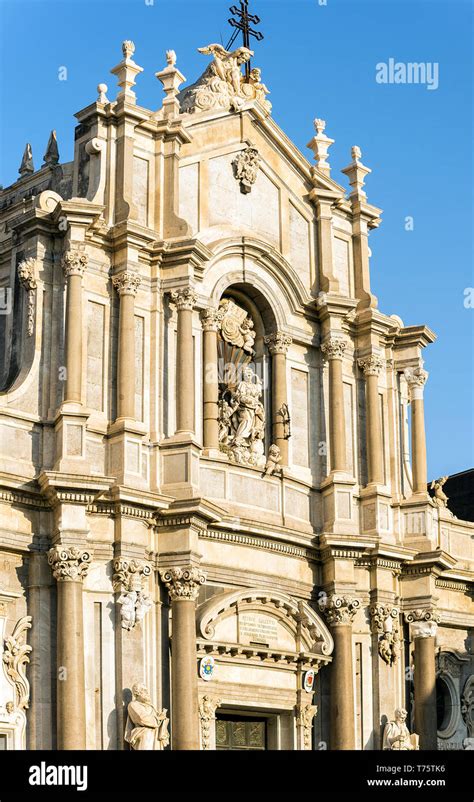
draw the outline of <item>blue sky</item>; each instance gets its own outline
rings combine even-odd
[[[470,0],[349,0],[329,0],[321,6],[322,0],[251,0],[251,10],[261,16],[265,40],[256,46],[255,65],[261,66],[265,83],[270,87],[274,119],[304,152],[313,133],[312,118],[321,117],[327,121],[326,133],[336,141],[329,153],[333,179],[347,184],[339,171],[349,163],[351,145],[360,145],[364,163],[374,171],[365,181],[369,200],[384,210],[382,227],[371,236],[371,284],[383,312],[399,314],[406,325],[427,323],[439,337],[425,352],[425,368],[431,373],[425,390],[429,478],[473,467],[474,352],[473,345],[474,309],[464,308],[464,289],[473,286],[473,195],[472,118],[473,96],[473,5]],[[36,168],[40,166],[50,130],[56,128],[62,162],[73,159],[74,113],[96,99],[96,83],[107,82],[111,99],[115,98],[115,81],[108,71],[121,60],[121,40],[131,37],[136,45],[135,61],[146,70],[137,80],[138,103],[157,109],[163,93],[153,73],[165,66],[164,50],[176,49],[179,67],[191,83],[208,63],[195,48],[230,36],[227,0],[52,0],[0,0],[1,38],[1,105],[7,122],[0,135],[0,180],[5,186],[15,180],[25,142],[31,141]],[[394,61],[439,63],[439,88],[430,91],[426,85],[378,84],[375,79],[377,63]],[[414,230],[405,231],[405,217],[413,216]],[[67,81],[58,80],[59,69],[67,67]]]

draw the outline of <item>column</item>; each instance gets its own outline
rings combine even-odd
[[[384,479],[383,462],[383,450],[380,402],[378,387],[378,379],[384,363],[382,358],[375,354],[357,360],[360,367],[363,371],[366,379],[366,428],[368,475],[368,484],[383,484]]]
[[[219,328],[219,312],[214,307],[201,311],[201,317],[203,332],[203,447],[209,449],[219,449],[218,401],[218,358],[217,335]]]
[[[172,748],[176,750],[187,750],[200,749],[199,725],[196,634],[195,608],[200,586],[205,583],[206,576],[203,572],[192,566],[187,567],[174,567],[160,571],[161,578],[169,592],[171,603],[172,626],[171,661],[171,700]]]
[[[117,380],[117,418],[135,419],[135,317],[134,313],[135,299],[141,280],[139,275],[131,271],[126,270],[113,278],[113,284],[120,297],[118,355]]]
[[[81,250],[70,249],[63,255],[62,266],[67,282],[65,338],[66,342],[66,373],[65,402],[72,402],[81,403],[82,365],[82,332],[83,328],[82,309],[82,278],[88,262],[88,256]]]
[[[346,471],[346,447],[343,380],[342,375],[342,362],[346,346],[346,342],[340,338],[330,336],[322,345],[321,349],[329,362],[329,415],[331,471]]]
[[[177,306],[177,318],[176,389],[176,432],[194,433],[194,411],[195,407],[194,394],[194,354],[192,324],[193,309],[197,299],[196,294],[191,288],[187,287],[170,293],[171,301]]]
[[[413,494],[427,494],[427,464],[423,393],[425,384],[429,374],[420,366],[405,369],[404,374],[410,390],[411,414],[411,445]]]
[[[334,640],[333,660],[330,668],[331,674],[330,680],[332,704],[331,711],[330,747],[335,750],[351,750],[355,748],[355,740],[353,670],[352,649],[352,622],[355,615],[360,606],[360,599],[346,596],[333,595],[319,603],[320,609],[325,615]]]
[[[285,418],[282,407],[287,404],[287,368],[286,357],[293,338],[281,332],[275,332],[265,337],[265,342],[272,356],[272,402],[273,442],[280,450],[282,466],[288,466],[288,439],[285,435],[285,428],[284,424]]]
[[[90,552],[73,546],[56,545],[48,553],[48,561],[57,582],[57,750],[86,749],[85,677],[84,672],[84,647],[82,582],[91,564],[92,556]]]
[[[410,633],[414,643],[414,703],[415,713],[414,728],[420,739],[420,749],[428,750],[437,749],[437,720],[436,697],[436,666],[435,657],[437,626],[439,622],[439,617],[433,610],[425,609],[416,609],[405,614],[405,621],[410,624]]]

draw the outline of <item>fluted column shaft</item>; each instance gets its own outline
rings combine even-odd
[[[320,602],[320,609],[325,615],[334,640],[334,651],[330,671],[331,702],[330,741],[330,748],[336,750],[350,750],[355,748],[353,668],[352,649],[352,621],[360,605],[360,600],[356,598],[334,595]]]
[[[346,471],[346,445],[344,399],[344,393],[342,369],[342,361],[346,344],[341,338],[331,337],[321,347],[329,362],[329,418],[331,471]]]
[[[196,302],[196,294],[190,287],[170,292],[171,300],[177,307],[177,342],[176,397],[176,431],[192,434],[195,428],[194,421],[194,407],[195,403],[194,390],[194,355],[192,325],[192,318],[193,308]]]
[[[273,443],[280,449],[281,465],[288,466],[288,439],[285,435],[285,417],[283,410],[288,401],[287,384],[287,357],[288,349],[292,342],[292,338],[281,332],[277,332],[265,337],[265,341],[272,356],[272,427]]]
[[[368,484],[382,484],[384,480],[383,459],[382,425],[378,387],[378,380],[383,364],[382,358],[374,354],[365,358],[358,360],[360,366],[363,370],[366,380],[366,429],[368,476]]]
[[[63,255],[62,266],[67,282],[65,336],[66,344],[66,374],[65,401],[81,403],[82,399],[82,332],[83,328],[82,309],[82,278],[88,262],[88,257],[83,250],[70,249]]]
[[[406,379],[410,389],[411,411],[412,424],[411,429],[412,472],[413,494],[427,494],[427,466],[426,443],[424,408],[423,394],[424,386],[429,374],[420,367],[416,368],[408,368],[404,371]]]
[[[436,697],[436,641],[438,616],[431,610],[419,609],[406,613],[405,618],[411,626],[411,633],[414,643],[414,706],[415,718],[414,722],[415,730],[420,739],[420,748],[426,750],[437,749],[437,720]]]
[[[135,297],[142,279],[139,275],[130,271],[125,271],[113,278],[113,283],[120,297],[117,379],[117,418],[135,419],[135,317],[134,313],[135,303]]]
[[[73,547],[54,546],[48,553],[48,561],[57,582],[57,750],[86,749],[86,721],[85,698],[83,610],[82,583],[92,560],[90,552]]]
[[[210,308],[205,310],[201,314],[201,318],[203,330],[203,447],[210,449],[218,449],[219,443],[218,402],[218,353],[217,336],[219,325],[217,309]]]
[[[172,615],[171,680],[171,695],[172,749],[177,750],[191,750],[200,749],[197,668],[196,629],[195,606],[200,587],[205,581],[205,574],[194,567],[184,568],[178,567],[160,571],[161,578],[167,587],[170,595]]]

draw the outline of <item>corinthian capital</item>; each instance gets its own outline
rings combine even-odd
[[[201,311],[200,317],[202,326],[204,332],[218,332],[220,327],[221,322],[224,314],[223,310],[216,308],[207,308]]]
[[[424,637],[436,637],[437,631],[437,627],[441,619],[433,607],[427,607],[425,608],[418,608],[404,613],[405,622],[411,625],[411,633],[413,638]]]
[[[383,359],[379,355],[375,354],[370,354],[372,355],[362,358],[358,358],[358,363],[359,367],[363,370],[365,376],[369,376],[373,375],[377,376],[381,374],[380,373],[384,364]]]
[[[64,253],[62,260],[62,267],[66,278],[77,275],[82,277],[88,262],[88,255],[81,250],[72,248]]]
[[[141,277],[136,273],[132,271],[124,271],[113,278],[113,285],[120,296],[129,295],[136,296],[139,287],[141,283]]]
[[[57,545],[49,550],[48,555],[48,563],[51,567],[56,581],[82,581],[86,576],[92,560],[92,555],[90,551],[81,549],[74,546],[69,547]]]
[[[145,579],[151,575],[152,570],[150,563],[139,560],[120,557],[113,560],[113,566],[114,570],[113,579],[113,585],[116,592],[124,590],[130,592],[143,590]]]
[[[347,344],[346,341],[339,337],[332,336],[324,342],[321,346],[321,350],[328,360],[332,360],[337,359],[342,360],[344,356],[344,352]]]
[[[191,287],[187,287],[170,292],[171,302],[176,305],[178,310],[192,311],[197,301],[197,294]]]
[[[269,335],[265,336],[264,340],[266,345],[267,345],[271,354],[287,354],[289,346],[292,344],[292,337],[282,332],[276,332]]]
[[[160,573],[161,579],[168,589],[171,601],[177,601],[181,600],[190,601],[195,601],[198,596],[200,586],[204,584],[206,580],[206,574],[197,568],[191,566],[186,568],[177,567],[161,570]]]
[[[405,368],[404,373],[405,378],[409,386],[412,391],[416,388],[423,388],[427,380],[429,373],[423,369],[421,365],[420,365],[416,367],[411,367]]]
[[[325,616],[327,621],[330,626],[345,625],[351,625],[355,615],[361,604],[358,598],[347,596],[341,596],[334,594],[319,601],[319,607],[321,611]]]

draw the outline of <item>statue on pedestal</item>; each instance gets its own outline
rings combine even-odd
[[[395,710],[395,719],[386,724],[383,736],[383,750],[399,750],[406,751],[419,749],[419,736],[415,734],[411,734],[406,725],[407,711],[403,708]]]
[[[159,713],[152,703],[147,687],[139,683],[135,683],[132,688],[133,700],[129,704],[127,710],[128,714],[124,738],[129,743],[132,750],[163,750],[169,743],[168,727],[169,721],[166,708]]]

